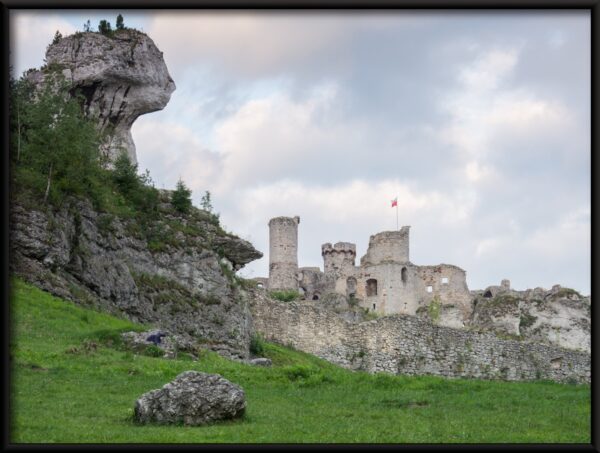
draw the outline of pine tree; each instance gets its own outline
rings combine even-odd
[[[209,191],[205,191],[205,193],[201,199],[201,208],[209,212],[212,212],[213,207],[211,201],[211,195]]]
[[[52,44],[57,44],[62,38],[62,34],[57,30],[55,34],[53,39]]]
[[[104,35],[111,35],[112,31],[111,27],[110,22],[109,22],[105,20],[101,20],[99,23],[98,28],[99,32]]]
[[[116,19],[116,28],[117,30],[121,30],[125,28],[124,25],[123,15],[119,14]]]
[[[176,210],[182,213],[187,213],[192,206],[191,191],[180,178],[176,186],[176,189],[173,193],[171,199],[171,203]]]

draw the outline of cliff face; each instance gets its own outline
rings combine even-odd
[[[47,68],[59,70],[72,85],[72,92],[80,91],[85,98],[84,109],[89,116],[97,119],[99,129],[107,134],[107,140],[103,147],[105,152],[113,159],[124,147],[133,162],[137,162],[135,145],[131,135],[131,126],[140,115],[163,109],[168,102],[172,93],[175,89],[175,84],[169,74],[161,52],[147,35],[135,30],[126,29],[115,31],[113,36],[108,37],[98,33],[86,32],[79,32],[61,39],[56,43],[49,46],[46,53]],[[29,74],[28,79],[38,85],[44,82],[45,71],[41,70]]]
[[[68,200],[60,209],[30,209],[18,204],[11,206],[10,228],[11,250],[10,263],[12,272],[56,295],[143,323],[165,329],[203,343],[206,347],[229,357],[248,358],[249,342],[253,327],[243,282],[235,276],[233,271],[262,256],[250,243],[223,231],[209,213],[196,209],[184,217],[173,211],[168,202],[168,194],[162,193],[161,218],[153,227],[161,232],[161,242],[149,243],[139,231],[139,224],[132,220],[123,220],[95,211],[87,201]]]

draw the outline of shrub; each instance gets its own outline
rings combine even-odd
[[[102,34],[106,36],[111,36],[113,32],[111,27],[110,22],[107,21],[103,19],[104,20],[100,20],[98,27],[98,31]]]
[[[299,299],[300,295],[297,291],[291,290],[284,290],[282,291],[271,291],[269,294],[271,298],[284,302],[288,302],[293,301]]]
[[[252,354],[259,356],[263,354],[264,352],[264,342],[262,338],[259,334],[256,333],[251,336],[250,341],[249,349]]]
[[[116,28],[117,30],[121,30],[125,28],[124,25],[123,15],[119,14],[116,19]]]
[[[180,178],[176,186],[176,190],[172,193],[171,202],[172,206],[179,212],[184,213],[188,213],[192,206],[191,191]]]

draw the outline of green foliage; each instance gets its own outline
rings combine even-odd
[[[118,30],[122,30],[125,28],[124,23],[123,16],[120,14],[119,13],[116,19],[116,29]]]
[[[533,325],[537,319],[537,317],[529,314],[528,313],[524,313],[520,316],[519,329],[523,329],[527,328]]]
[[[52,43],[53,45],[58,43],[62,38],[62,34],[57,30],[54,36]]]
[[[269,292],[269,296],[274,299],[284,302],[288,302],[300,299],[300,295],[297,291],[291,290],[283,290],[281,291],[273,291]]]
[[[439,321],[441,308],[442,305],[440,300],[438,296],[436,296],[438,295],[434,296],[430,303],[428,307],[428,312],[429,316],[433,323],[437,323]]]
[[[255,333],[250,337],[250,342],[249,349],[251,353],[257,356],[261,356],[264,352],[265,350],[264,345],[264,341],[260,335],[261,334]]]
[[[176,185],[176,189],[173,193],[171,199],[171,203],[176,210],[181,213],[188,213],[192,206],[191,191],[180,178]]]
[[[544,382],[510,382],[444,378],[432,376],[398,376],[379,373],[375,375],[343,369],[311,355],[269,343],[264,344],[264,356],[272,359],[273,367],[256,367],[229,360],[204,350],[199,361],[153,357],[120,350],[109,343],[126,330],[145,330],[149,328],[79,307],[58,299],[18,280],[12,280],[11,288],[10,396],[11,441],[15,443],[387,443],[590,443],[590,386]],[[218,373],[246,391],[247,409],[245,419],[196,428],[157,425],[135,426],[131,419],[134,401],[143,393],[159,388],[186,370]],[[65,351],[73,346],[83,352],[73,354]]]
[[[101,183],[100,166],[98,150],[99,137],[93,123],[83,116],[78,97],[68,96],[68,87],[62,75],[57,73],[48,73],[46,86],[34,96],[30,86],[25,79],[11,83],[11,107],[10,117],[12,181],[15,192],[28,191],[44,203],[60,204],[67,195],[96,195],[96,189]]]
[[[113,34],[113,30],[112,30],[110,22],[107,21],[103,19],[104,20],[100,20],[98,27],[98,31],[103,35],[111,37]]]
[[[213,208],[211,200],[211,195],[209,191],[205,191],[205,194],[202,196],[201,201],[201,208],[208,212],[212,212]]]

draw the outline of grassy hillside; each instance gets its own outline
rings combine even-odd
[[[275,362],[271,369],[248,366],[226,360],[213,353],[202,353],[199,362],[194,362],[188,357],[172,360],[133,354],[122,349],[118,341],[120,332],[143,328],[107,315],[80,308],[71,303],[55,298],[19,280],[13,280],[11,303],[11,442],[114,443],[228,442],[233,443],[328,443],[485,443],[489,442],[590,443],[590,386],[565,385],[547,382],[524,383],[465,380],[447,380],[435,377],[410,377],[353,373],[306,354],[271,344],[264,344],[265,354]],[[183,371],[191,369],[220,374],[243,387],[247,397],[247,412],[242,420],[204,427],[160,426],[138,426],[132,420],[134,401],[143,393],[160,387]]]

